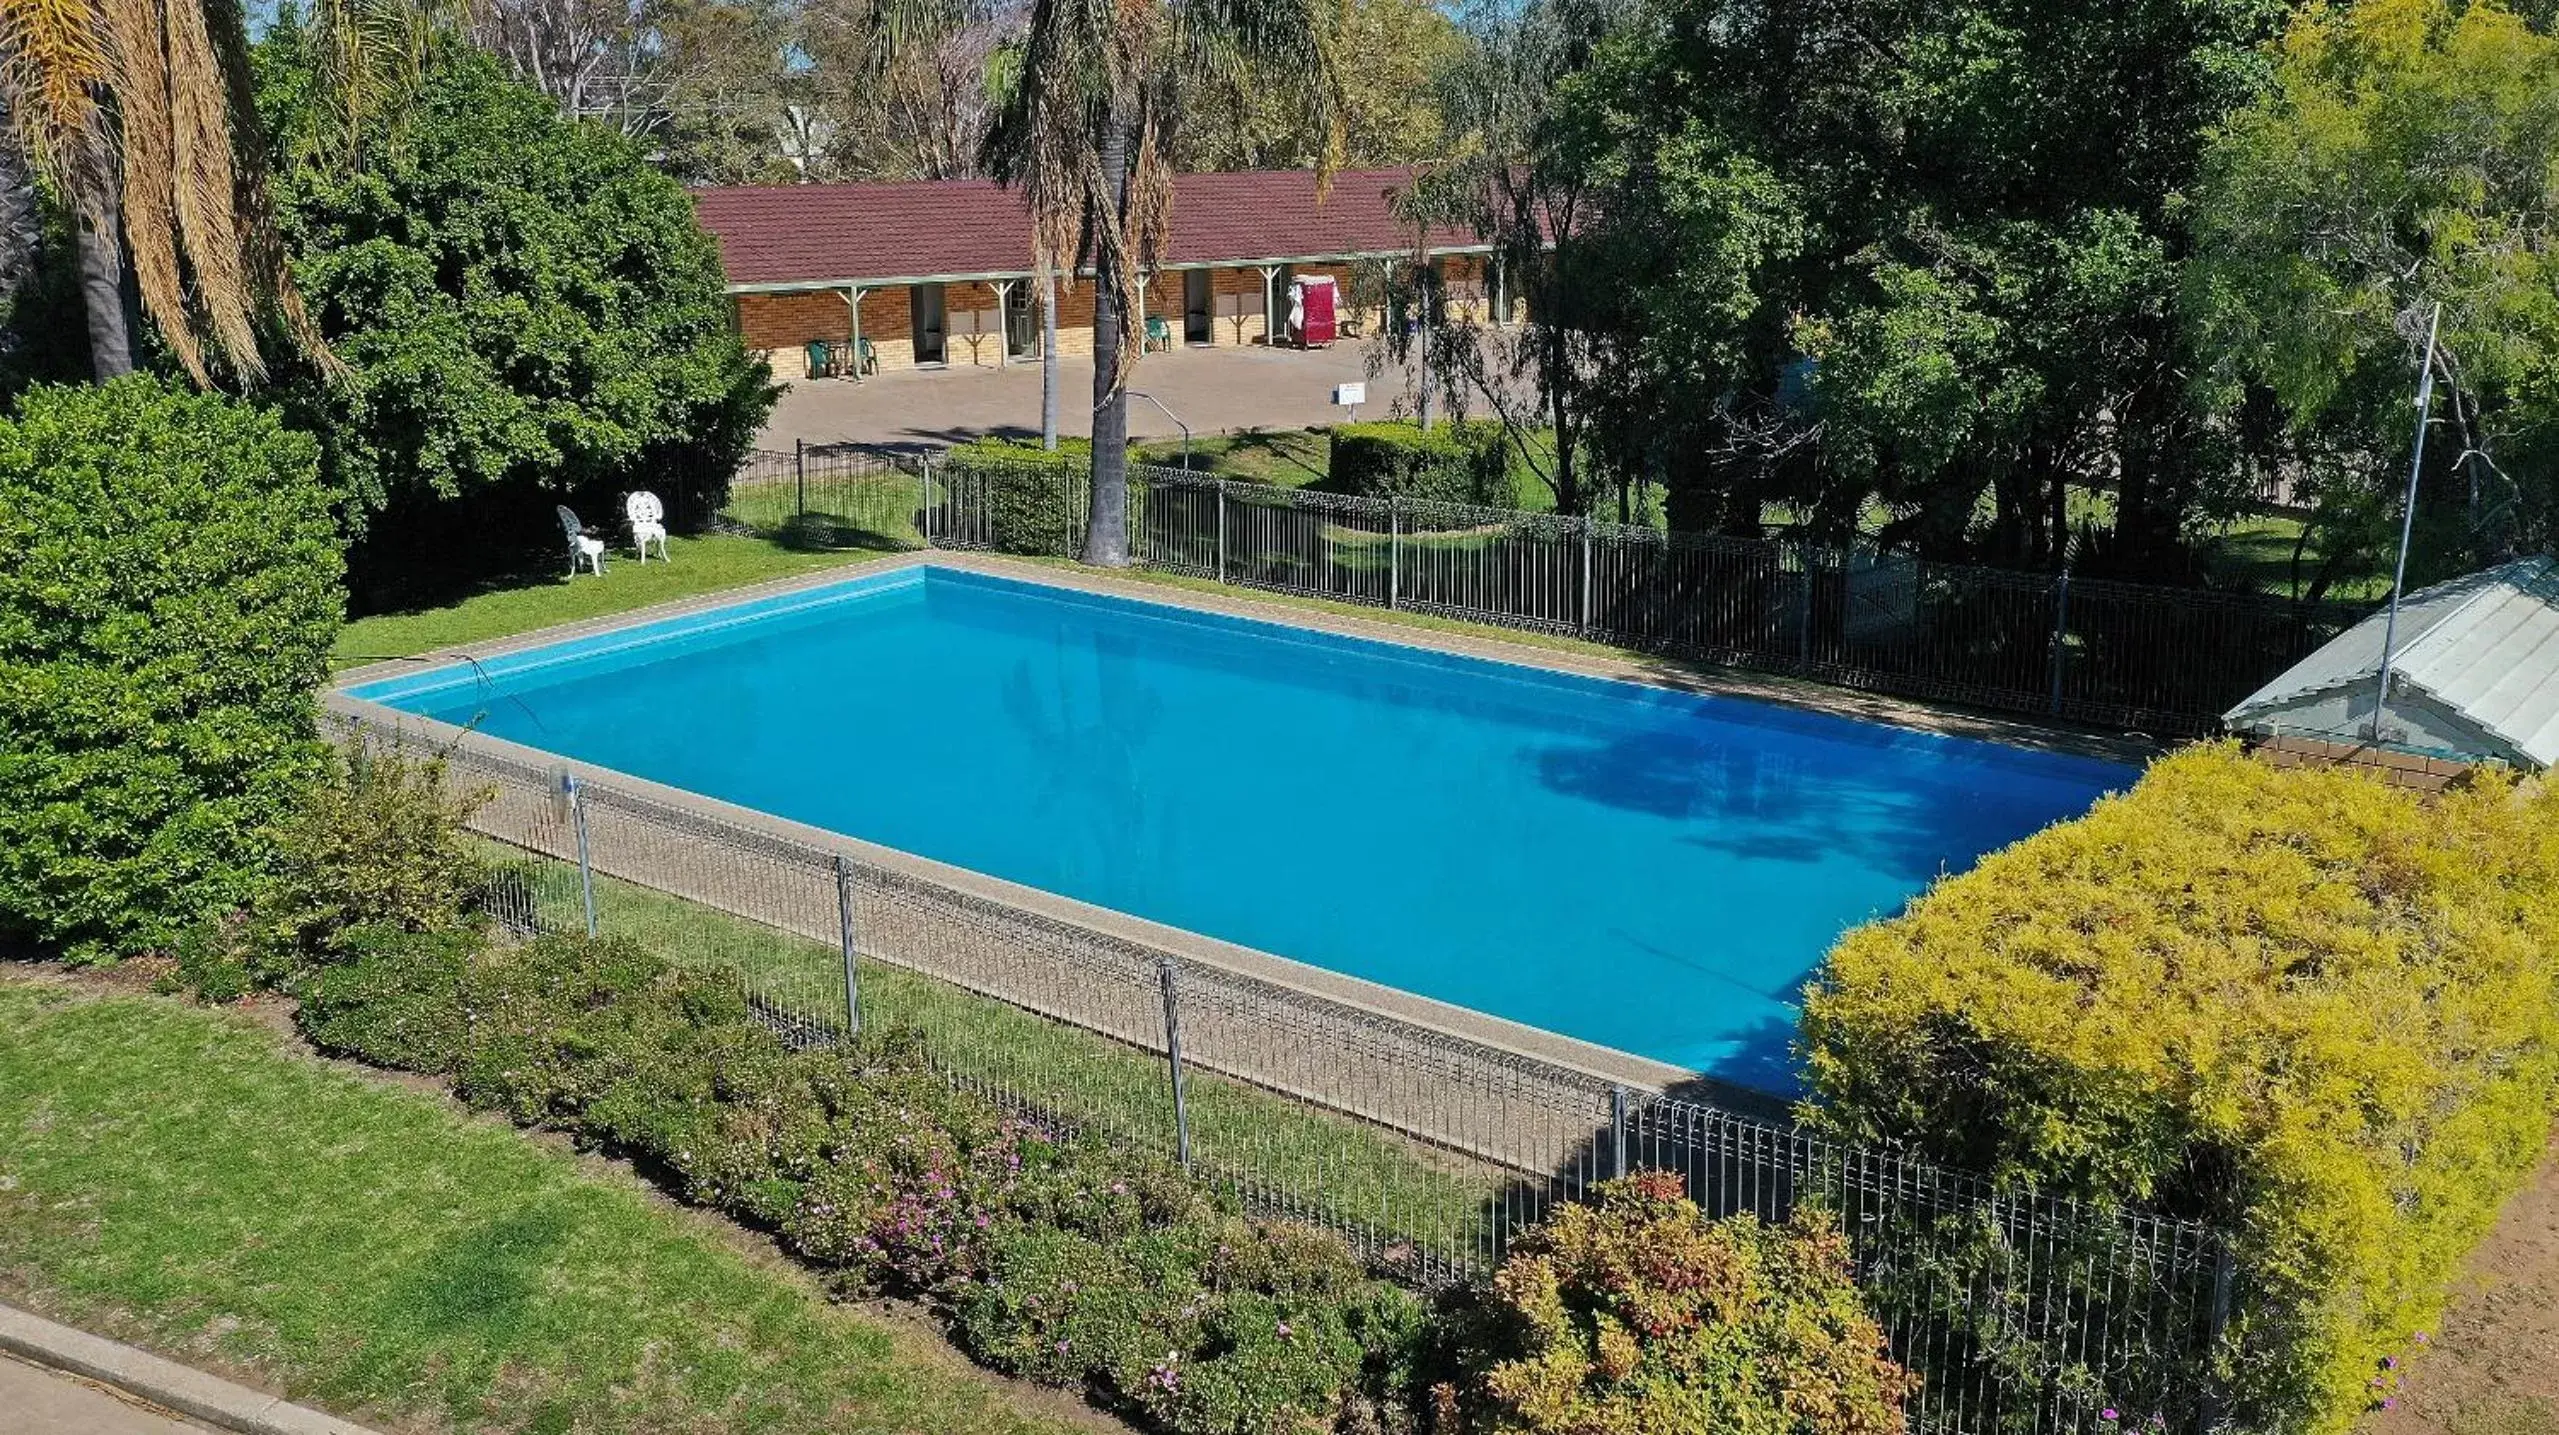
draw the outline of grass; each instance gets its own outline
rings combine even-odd
[[[1325,429],[1308,429],[1254,430],[1197,436],[1189,444],[1191,469],[1196,472],[1241,481],[1294,488],[1318,485],[1328,476],[1329,442]],[[1179,440],[1154,440],[1132,445],[1131,458],[1147,463],[1179,467],[1183,446]]]
[[[1204,475],[1288,488],[1321,488],[1329,476],[1329,431],[1321,427],[1308,429],[1254,430],[1194,437],[1190,443],[1190,468]],[[1515,508],[1535,514],[1554,511],[1553,492],[1532,473],[1519,473]],[[1131,454],[1136,461],[1174,467],[1182,465],[1181,441],[1152,440],[1132,445]],[[1542,429],[1530,437],[1529,445],[1541,467],[1552,464],[1552,436]]]
[[[333,651],[333,664],[342,667],[484,642],[563,623],[603,617],[726,589],[868,561],[886,551],[794,546],[765,536],[719,534],[670,539],[670,562],[642,564],[609,556],[606,575],[566,578],[558,568],[491,579],[480,591],[444,606],[370,616],[350,621],[342,630]]]
[[[434,1099],[293,1055],[251,1019],[138,996],[97,996],[34,980],[0,983],[0,1242],[0,1289],[59,1318],[130,1338],[188,1360],[256,1372],[301,1400],[410,1428],[500,1432],[1035,1432],[1066,1428],[1029,1417],[883,1327],[823,1302],[797,1275],[766,1269],[631,1184]]]
[[[2300,519],[2279,515],[2266,515],[2232,521],[2202,540],[2200,557],[2205,566],[2226,581],[2258,592],[2294,597],[2296,588],[2293,558],[2304,525]],[[2331,585],[2328,596],[2337,600],[2376,602],[2388,596],[2390,575],[2377,570],[2346,575]],[[2317,571],[2320,556],[2315,548],[2303,553],[2299,578],[2305,586]]]
[[[1411,1142],[1368,1124],[1332,1116],[1255,1087],[1193,1069],[1185,1083],[1194,1154],[1207,1170],[1254,1176],[1315,1206],[1382,1225],[1443,1252],[1477,1250],[1487,1209],[1504,1184],[1498,1170]],[[1174,1133],[1164,1058],[902,968],[871,961],[860,968],[863,1017],[868,1026],[915,1028],[943,1070],[969,1086],[1026,1100],[1043,1116],[1123,1142],[1170,1152]],[[782,1008],[829,1022],[841,1021],[841,951],[701,904],[610,878],[598,877],[599,926],[607,933],[631,937],[675,964],[735,972]],[[559,925],[577,923],[575,876],[564,868],[532,883]]]

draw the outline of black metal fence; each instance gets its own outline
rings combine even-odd
[[[2353,607],[1939,563],[1862,549],[1681,533],[1501,509],[1356,497],[1219,480],[1177,470],[1131,465],[1130,550],[1139,566],[1258,588],[1577,637],[1640,650],[1805,676],[1832,684],[2170,735],[2209,733],[2232,704],[2359,618]],[[967,456],[931,465],[918,522],[924,540],[939,546],[1067,555],[1081,542],[1090,478],[1077,464]]]
[[[1835,1214],[1848,1234],[1861,1284],[1899,1359],[1923,1377],[1915,1427],[1973,1435],[2102,1430],[2106,1408],[2183,1433],[2210,1428],[2212,1356],[2227,1324],[2235,1275],[2224,1239],[2194,1222],[1999,1189],[1989,1180],[1673,1092],[1641,1089],[962,889],[907,865],[886,864],[486,751],[468,737],[341,713],[350,736],[442,755],[456,787],[487,797],[470,821],[491,855],[488,907],[509,928],[625,934],[680,965],[732,975],[775,1029],[816,1044],[869,1024],[911,1029],[948,1080],[1044,1125],[1173,1158],[1255,1210],[1334,1229],[1389,1272],[1425,1286],[1490,1269],[1517,1231],[1606,1178],[1635,1169],[1675,1170],[1708,1213],[1783,1220],[1807,1205]]]

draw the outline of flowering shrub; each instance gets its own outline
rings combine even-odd
[[[1420,1317],[1412,1297],[1367,1279],[1337,1240],[1241,1219],[1169,1167],[1058,1143],[955,1090],[922,1065],[911,1041],[871,1038],[846,1051],[791,1053],[754,1020],[731,984],[672,969],[627,941],[550,936],[519,947],[491,947],[478,931],[416,933],[372,927],[345,934],[343,959],[310,973],[301,1020],[317,1045],[384,1064],[451,1076],[465,1099],[627,1154],[662,1170],[687,1198],[775,1231],[795,1253],[859,1286],[916,1295],[943,1305],[963,1342],[995,1366],[1034,1379],[1078,1388],[1176,1435],[1277,1435],[1321,1426],[1411,1339]]]
[[[1903,1405],[1917,1382],[1885,1355],[1884,1340],[1850,1280],[1845,1238],[1827,1219],[1807,1214],[1780,1228],[1746,1217],[1709,1222],[1675,1175],[1648,1173],[1601,1185],[1594,1205],[1568,1206],[1516,1244],[1476,1314],[1476,1348],[1460,1355],[1479,1375],[1472,1388],[1449,1390],[1442,1404],[1474,1429],[1561,1435],[1896,1435],[1905,1428]]]
[[[2543,1151],[2559,1081],[2559,793],[2524,796],[2493,776],[2429,802],[2351,772],[2272,768],[2222,746],[2164,759],[2132,790],[1942,883],[1900,918],[1849,933],[1805,998],[1803,1029],[1817,1120],[1849,1138],[1906,1143],[1933,1158],[2103,1202],[2141,1202],[2232,1229],[2239,1284],[2226,1343],[2228,1413],[2245,1428],[2340,1430],[2374,1399],[2373,1373],[2437,1313],[2451,1274]]]

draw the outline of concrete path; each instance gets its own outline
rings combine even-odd
[[[361,1427],[130,1346],[0,1304],[0,1435],[188,1435],[210,1429],[253,1435],[370,1435]]]
[[[0,1425],[15,1435],[204,1435],[208,1428],[136,1402],[97,1383],[0,1355]]]
[[[1040,423],[1041,375],[1036,361],[1001,367],[890,371],[857,383],[832,379],[796,382],[789,387],[758,442],[766,449],[789,450],[794,442],[933,447],[987,434],[1036,435]],[[1409,386],[1395,370],[1368,379],[1368,343],[1347,340],[1326,350],[1302,351],[1248,347],[1175,349],[1145,356],[1130,384],[1133,390],[1152,395],[1198,435],[1251,428],[1301,428],[1340,421],[1346,414],[1329,401],[1336,384],[1366,381],[1373,401],[1359,416],[1379,419]],[[1088,436],[1093,369],[1089,357],[1061,359],[1060,433]],[[1130,403],[1130,433],[1143,438],[1177,437],[1181,426],[1142,398]]]

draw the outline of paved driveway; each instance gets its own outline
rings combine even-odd
[[[1040,365],[1030,360],[1007,367],[894,371],[855,384],[841,379],[792,383],[758,443],[766,449],[789,450],[794,442],[908,446],[938,445],[990,433],[1036,435],[1040,422]],[[1316,352],[1246,347],[1179,349],[1145,355],[1131,381],[1132,390],[1151,395],[1197,434],[1252,428],[1299,428],[1339,421],[1345,414],[1329,402],[1334,385],[1367,380],[1374,402],[1360,410],[1360,417],[1386,417],[1390,401],[1409,388],[1398,371],[1367,379],[1368,343],[1349,340]],[[1093,367],[1089,359],[1068,357],[1061,360],[1060,432],[1071,437],[1089,434]],[[1177,437],[1181,425],[1142,398],[1130,403],[1130,431],[1137,437]]]

